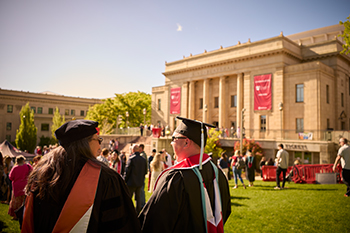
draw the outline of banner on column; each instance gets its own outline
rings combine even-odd
[[[177,87],[179,88],[171,88],[170,95],[170,114],[180,114],[181,110],[181,87]]]
[[[254,110],[271,110],[271,105],[272,107],[271,100],[272,100],[271,95],[272,97],[271,90],[271,74],[265,74],[267,75],[254,76]]]

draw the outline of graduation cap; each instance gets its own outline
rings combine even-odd
[[[206,144],[207,136],[207,130],[204,130],[204,126],[209,127],[214,127],[216,126],[206,123],[204,123],[200,121],[190,119],[177,116],[176,119],[182,120],[182,121],[174,131],[185,136],[190,139],[195,143],[200,146],[201,150],[200,151],[200,157],[199,168],[201,171],[202,167],[202,161],[204,148]]]
[[[98,122],[89,120],[71,120],[73,121],[66,122],[55,131],[55,135],[59,142],[63,147],[73,142],[84,138],[97,133],[96,129],[98,125]]]

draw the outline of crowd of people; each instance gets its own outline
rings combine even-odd
[[[215,127],[209,124],[178,117],[182,121],[173,133],[171,144],[176,156],[175,161],[165,149],[157,152],[154,148],[148,157],[145,151],[145,144],[134,144],[129,155],[124,152],[119,152],[116,146],[116,142],[111,140],[108,148],[101,149],[102,138],[97,133],[98,122],[86,120],[77,120],[64,123],[55,133],[60,145],[41,148],[37,147],[32,165],[25,162],[24,156],[17,156],[14,164],[11,157],[0,154],[0,159],[4,163],[0,165],[2,204],[9,204],[9,215],[19,220],[23,232],[66,232],[74,229],[85,232],[209,232],[223,232],[223,227],[231,212],[231,202],[228,181],[231,177],[229,169],[232,169],[235,185],[233,189],[238,188],[238,180],[246,190],[241,174],[244,169],[250,187],[254,186],[255,173],[259,166],[274,164],[276,167],[276,189],[284,189],[288,164],[288,154],[283,148],[283,144],[279,144],[275,161],[262,158],[260,164],[249,149],[243,157],[238,149],[230,159],[224,152],[215,166],[211,157],[203,152],[208,134],[202,127]],[[340,160],[343,168],[343,176],[347,189],[345,196],[350,195],[349,178],[350,150],[346,139],[340,139],[341,147],[333,168]],[[146,204],[144,190],[146,174],[148,177],[147,190],[153,194]],[[279,173],[283,173],[283,181],[280,187]],[[133,196],[135,200],[135,206],[132,201]]]

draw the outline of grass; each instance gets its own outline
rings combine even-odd
[[[350,232],[349,209],[350,211],[350,198],[345,198],[344,195],[346,187],[344,184],[327,185],[307,184],[286,184],[287,189],[281,190],[274,190],[275,182],[254,181],[254,187],[248,187],[244,190],[240,185],[238,189],[233,190],[233,180],[229,181],[230,186],[232,211],[230,216],[225,225],[225,232]],[[1,224],[3,224],[2,232],[20,232],[18,221],[13,221],[9,215],[7,215],[8,205],[0,204],[0,233],[1,231]],[[146,200],[150,198],[150,193],[146,192]]]
[[[13,218],[7,214],[8,212],[9,205],[5,204],[0,204],[0,232],[9,233],[16,232],[20,232],[19,226],[19,222],[14,220],[10,220]]]

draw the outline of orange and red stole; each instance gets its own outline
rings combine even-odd
[[[92,211],[96,193],[100,174],[101,166],[94,164],[90,161],[86,162],[79,175],[66,201],[58,219],[52,232],[86,232],[89,222]],[[33,203],[34,199],[32,192],[26,199],[25,210],[22,227],[22,232],[27,232],[29,233],[34,232],[33,217]]]

